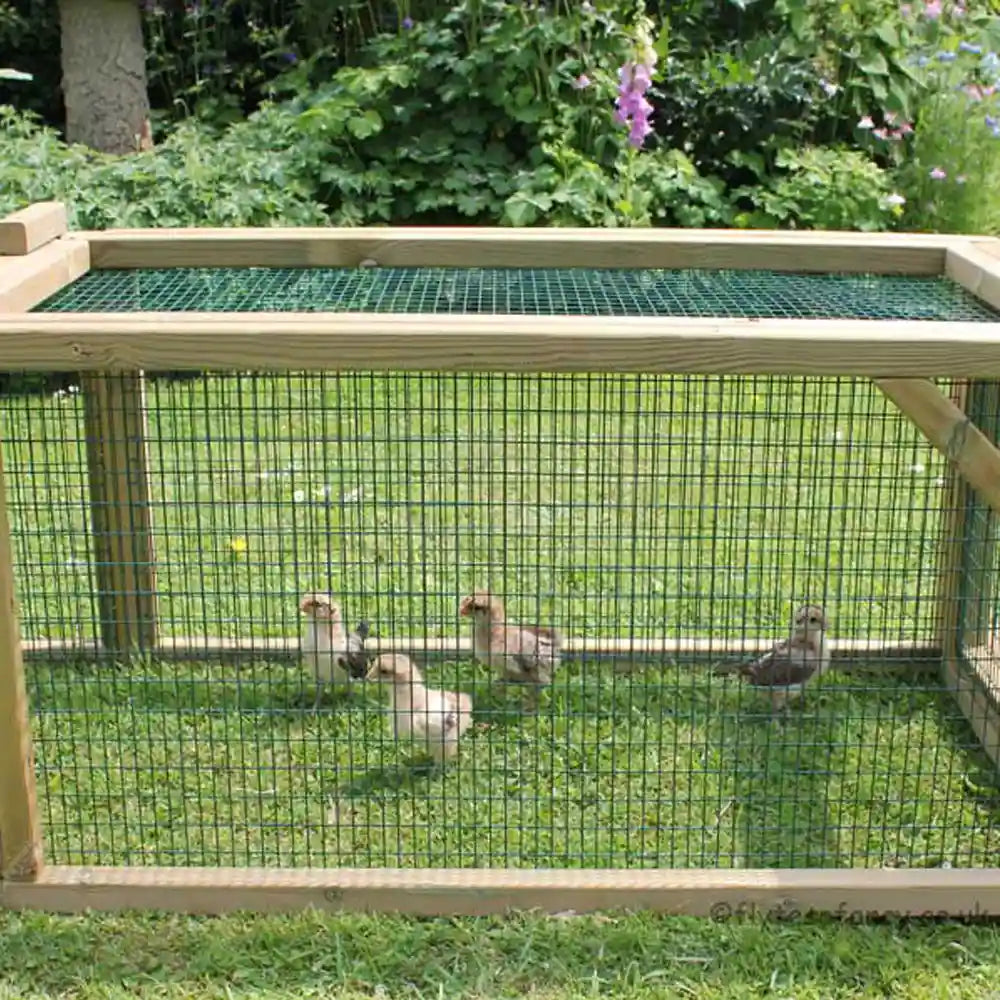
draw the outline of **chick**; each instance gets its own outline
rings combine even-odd
[[[740,664],[734,668],[723,668],[715,673],[737,672],[755,689],[768,692],[774,710],[782,708],[802,695],[807,685],[823,674],[830,665],[830,652],[826,636],[828,624],[823,608],[815,605],[803,605],[795,612],[789,638],[778,642],[771,650],[749,663]]]
[[[478,591],[460,601],[459,612],[461,616],[471,616],[474,622],[473,647],[475,657],[489,666],[500,666],[505,677],[512,680],[533,682],[538,685],[549,684],[560,662],[562,642],[561,634],[554,629],[537,626],[506,624],[503,601],[486,591]]]
[[[344,627],[339,604],[326,594],[307,594],[301,599],[299,607],[306,620],[306,625],[301,644],[304,663],[314,672],[316,683],[316,694],[313,706],[314,710],[319,706],[326,685],[333,685],[335,689],[344,689],[351,679],[348,670],[348,638]]]
[[[407,656],[399,654],[383,654],[376,658],[368,673],[368,679],[388,683],[394,735],[396,739],[407,739],[424,748],[438,765],[454,757],[458,753],[460,739],[472,722],[472,699],[468,694],[427,688],[419,668]]]

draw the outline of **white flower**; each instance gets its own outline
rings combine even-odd
[[[874,128],[874,122],[872,118],[866,115],[859,120],[856,127],[863,130],[870,130]]]
[[[358,502],[362,499],[364,491],[363,492],[363,487],[359,487],[344,494],[341,499],[343,503],[351,503]]]
[[[906,203],[905,197],[898,193],[894,192],[886,196],[884,200],[885,204],[890,207],[901,206]]]
[[[293,494],[293,498],[294,502],[299,503],[304,502],[306,498],[306,494],[304,490],[296,490]]]
[[[926,468],[924,464],[920,463],[916,463],[910,466],[909,471],[915,474],[920,474],[925,472]]]
[[[833,97],[839,92],[840,88],[838,85],[824,79],[820,79],[819,84],[820,88],[827,97]]]

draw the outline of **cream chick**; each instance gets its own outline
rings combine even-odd
[[[301,641],[301,650],[304,664],[313,672],[316,683],[316,692],[314,708],[319,705],[325,686],[332,685],[336,688],[344,688],[349,682],[346,659],[347,647],[347,637],[339,604],[326,594],[307,594],[302,597],[299,608],[306,621]]]
[[[487,591],[481,590],[463,598],[459,606],[459,615],[473,619],[473,649],[475,657],[489,666],[500,666],[505,677],[520,681],[529,681],[542,685],[549,684],[561,658],[562,638],[558,630],[534,625],[507,624],[503,600]]]
[[[439,765],[457,755],[460,739],[472,722],[472,699],[468,694],[428,688],[418,667],[409,657],[399,654],[382,654],[375,659],[367,675],[369,679],[388,685],[393,734],[397,740],[407,739],[425,749]]]

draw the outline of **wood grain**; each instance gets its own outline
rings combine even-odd
[[[7,488],[0,454],[0,886],[5,880],[32,879],[38,874],[42,863],[41,835],[36,798],[34,761],[16,601],[11,538],[6,499]]]
[[[86,240],[63,237],[25,256],[0,257],[0,314],[26,312],[87,272],[89,268],[89,246]]]
[[[0,220],[0,255],[26,255],[67,233],[67,214],[65,204],[58,202],[40,202],[8,215]]]
[[[928,379],[886,379],[876,379],[877,385],[922,432],[930,443],[948,459],[959,473],[994,511],[1000,511],[1000,452],[984,434],[972,423],[964,412],[950,400]]]
[[[969,245],[969,238],[934,234],[900,234],[841,232],[800,232],[755,230],[526,228],[468,227],[411,227],[327,228],[168,229],[90,231],[78,234],[90,241],[94,268],[159,268],[188,266],[353,267],[365,263],[376,266],[709,268],[772,269],[780,271],[939,275],[943,272],[945,251],[948,247]]]
[[[114,375],[86,374],[81,379],[88,472],[100,630],[105,648],[117,651],[150,647],[156,642],[156,584],[144,384],[141,374]]]
[[[1000,323],[967,323],[835,320],[566,317],[430,315],[159,313],[89,314],[0,315],[0,364],[4,369],[118,371],[169,369],[273,370],[609,371],[693,373],[1000,377]]]
[[[992,249],[971,245],[958,248],[954,247],[947,250],[945,257],[945,275],[965,288],[974,295],[996,309],[1000,309],[1000,259]]]
[[[772,647],[772,640],[737,639],[671,638],[627,639],[566,637],[564,647],[567,655],[612,660],[633,659],[639,661],[660,658],[706,660],[757,655]],[[161,635],[149,652],[165,659],[192,660],[222,657],[245,661],[253,655],[296,660],[300,655],[299,639],[295,637],[261,637],[227,638],[212,636],[175,637]],[[830,644],[832,659],[844,668],[855,662],[890,661],[893,667],[921,669],[928,664],[940,660],[942,651],[938,641],[894,641],[855,639],[833,639]],[[472,656],[472,640],[465,637],[373,637],[367,643],[374,652],[400,652],[429,657]],[[105,650],[101,643],[37,638],[23,641],[24,655],[36,659],[63,657],[97,657]]]
[[[0,883],[0,907],[75,913],[91,910],[156,910],[195,914],[217,914],[241,911],[274,913],[304,910],[385,912],[427,916],[481,916],[536,909],[546,913],[588,912],[615,909],[724,918],[755,915],[789,920],[815,913],[833,913],[848,921],[883,916],[1000,916],[1000,869],[765,869],[743,870],[685,869],[622,870],[424,869],[338,869],[78,868],[50,867],[33,883]]]

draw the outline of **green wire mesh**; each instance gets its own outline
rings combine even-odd
[[[274,374],[213,373],[147,380],[149,474],[160,634],[192,642],[185,659],[148,646],[131,658],[100,647],[102,562],[92,526],[91,454],[130,454],[135,442],[88,439],[83,390],[0,398],[22,627],[31,647],[27,666],[47,860],[63,864],[542,867],[979,867],[995,865],[1000,829],[996,774],[940,674],[939,540],[952,503],[947,462],[867,379],[613,374],[323,372]],[[310,709],[314,687],[295,650],[301,593],[327,589],[341,599],[349,625],[366,616],[379,637],[469,638],[458,598],[485,581],[504,594],[515,619],[558,625],[570,637],[636,643],[636,652],[607,657],[573,653],[534,709],[469,654],[417,657],[431,685],[472,694],[477,716],[460,758],[442,773],[427,773],[391,735],[385,696],[366,686]],[[861,649],[821,679],[782,721],[735,677],[711,672],[729,649],[782,636],[795,603],[807,598],[827,607],[836,641]],[[870,657],[864,643],[932,647]],[[144,477],[122,468],[135,507]],[[106,396],[129,376],[100,376]],[[219,656],[218,641],[244,644],[237,655]],[[962,544],[981,551],[974,522]],[[994,554],[981,552],[976,563],[992,572]]]
[[[92,271],[36,308],[44,312],[201,311],[312,311],[433,314],[493,314],[606,316],[882,319],[995,322],[1000,315],[955,283],[943,277],[793,274],[765,271],[619,269],[500,269],[421,267],[415,268],[194,268]]]

